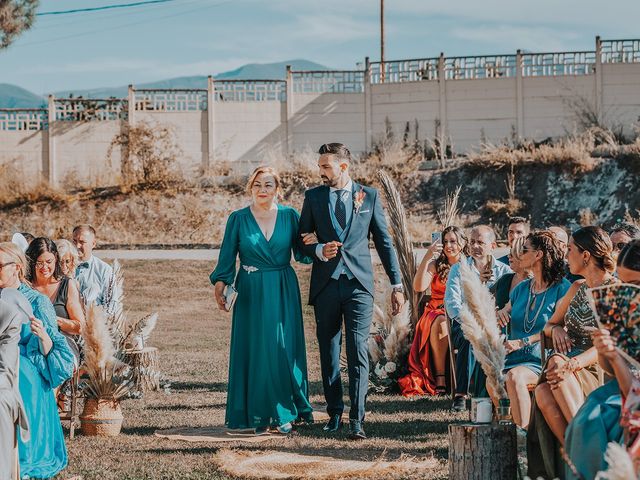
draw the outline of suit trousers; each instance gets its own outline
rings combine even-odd
[[[451,333],[451,338],[453,346],[458,350],[456,358],[456,394],[467,395],[468,391],[470,366],[469,361],[470,343],[464,336],[460,323],[456,320],[452,320]]]
[[[342,339],[342,324],[344,320],[349,384],[349,396],[351,404],[349,416],[350,420],[364,421],[369,375],[368,339],[373,315],[373,297],[356,278],[348,280],[347,275],[342,275],[336,280],[331,278],[315,299],[314,305],[321,364],[323,387],[329,415],[342,414],[344,410],[343,391],[340,373],[340,358]]]

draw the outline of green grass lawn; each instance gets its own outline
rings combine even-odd
[[[330,437],[323,433],[321,424],[301,428],[286,438],[279,436],[260,444],[239,444],[191,443],[161,439],[153,435],[155,430],[173,427],[222,425],[224,421],[231,316],[216,309],[208,276],[213,267],[211,262],[185,261],[127,261],[123,263],[125,275],[126,309],[134,316],[158,310],[160,318],[150,343],[159,348],[163,376],[171,385],[168,391],[147,393],[143,399],[125,401],[122,406],[125,417],[122,434],[115,438],[93,438],[80,435],[68,443],[69,465],[59,478],[79,476],[86,479],[208,479],[229,478],[218,471],[212,455],[221,447],[254,450],[274,450],[311,455],[326,455],[357,460],[383,458],[391,460],[404,456],[438,458],[438,468],[423,472],[425,479],[447,479],[447,424],[465,419],[465,415],[453,415],[448,411],[449,401],[445,398],[420,398],[412,401],[396,395],[371,395],[368,400],[366,430],[370,438],[359,442],[348,441],[344,432]],[[323,402],[319,360],[312,309],[304,305],[304,318],[307,342],[311,402]],[[305,303],[308,286],[309,266],[297,266]]]

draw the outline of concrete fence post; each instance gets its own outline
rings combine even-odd
[[[135,122],[134,118],[135,116],[135,91],[134,87],[131,83],[128,87],[128,122],[129,126],[133,126]]]
[[[287,157],[293,154],[293,120],[294,104],[293,81],[291,65],[286,65],[286,101],[285,106],[286,110],[285,133],[286,140],[285,145],[285,152]]]
[[[516,132],[519,138],[526,137],[524,115],[524,103],[523,80],[523,59],[521,50],[518,48],[516,55],[516,73],[515,77],[516,85]]]
[[[440,132],[435,132],[436,136],[442,139],[446,142],[448,133],[447,108],[446,82],[445,59],[444,53],[441,53],[438,62],[438,73],[439,95],[439,110]],[[446,149],[446,144],[441,147]]]
[[[45,178],[51,186],[55,188],[58,184],[57,171],[56,144],[55,140],[56,114],[55,99],[54,95],[49,95],[48,100],[48,122],[47,139],[48,145],[47,154],[44,159],[43,172]]]
[[[600,121],[602,121],[603,111],[603,74],[602,51],[602,44],[600,36],[596,36],[596,42],[595,75],[595,107],[597,116]]]
[[[372,98],[371,73],[370,57],[365,57],[364,86],[364,110],[365,142],[365,151],[370,153],[372,146],[372,131],[373,113],[372,109],[373,105]]]
[[[207,139],[207,154],[202,156],[202,168],[204,174],[210,169],[214,162],[215,158],[215,91],[214,78],[210,75],[207,80],[207,133],[206,131]]]

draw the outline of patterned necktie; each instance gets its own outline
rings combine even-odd
[[[334,192],[336,195],[336,201],[334,213],[337,221],[343,231],[346,226],[346,208],[343,200],[343,196],[344,190],[337,190]]]

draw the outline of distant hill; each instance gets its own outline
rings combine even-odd
[[[248,64],[234,70],[214,75],[214,79],[232,79],[236,80],[255,79],[269,80],[274,79],[285,79],[286,73],[286,65],[291,65],[294,70],[330,70],[330,68],[307,60],[300,59],[268,64]],[[161,89],[184,88],[207,89],[207,76],[201,75],[175,78],[146,83],[136,84],[135,87],[141,89]],[[82,90],[68,90],[54,93],[58,97],[68,97],[72,93],[75,97],[80,96],[86,98],[95,98],[126,97],[128,93],[128,86]]]
[[[43,98],[23,88],[13,85],[0,83],[0,108],[38,108],[46,106],[46,100]]]
[[[248,64],[234,70],[214,75],[215,79],[260,79],[264,80],[271,79],[285,79],[286,73],[286,65],[291,65],[294,70],[330,70],[330,68],[307,60],[297,59],[282,62],[263,64]],[[7,84],[0,84],[0,108],[38,108],[46,105],[46,99],[38,96],[18,86]],[[136,88],[162,89],[183,88],[207,89],[207,75],[174,78],[139,84],[135,84]],[[128,86],[119,86],[80,90],[66,90],[53,93],[56,97],[68,98],[72,93],[74,97],[95,98],[108,98],[112,97],[123,98],[128,95]]]

